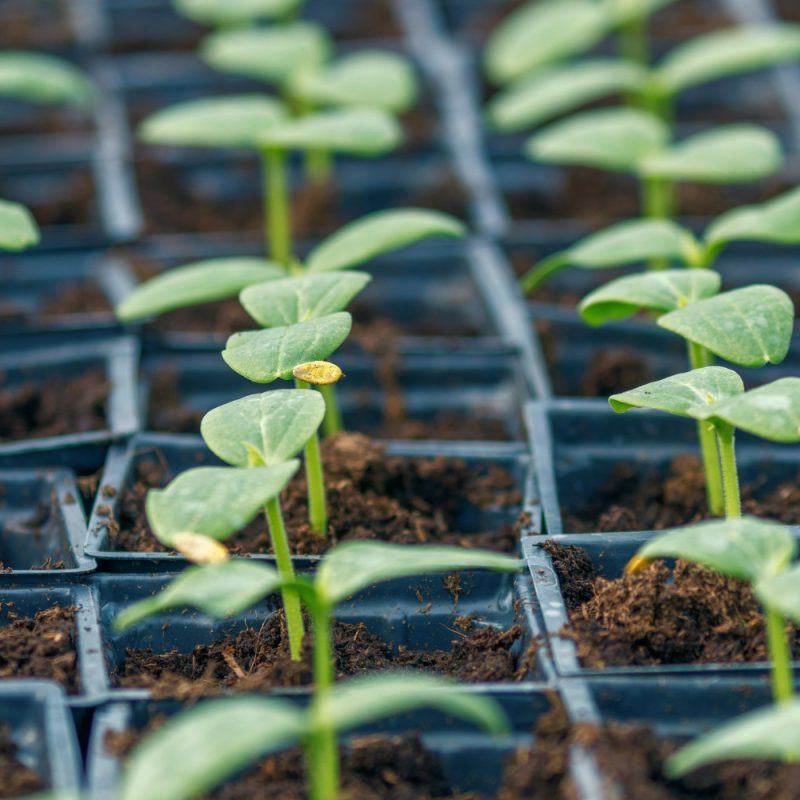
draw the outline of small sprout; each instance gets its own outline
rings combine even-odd
[[[227,28],[232,26],[245,25],[264,20],[277,21],[290,17],[302,6],[305,0],[226,0],[222,3],[217,0],[172,0],[175,10],[187,18],[206,26]]]
[[[223,563],[229,559],[230,555],[226,547],[219,542],[207,536],[190,532],[176,533],[172,538],[172,543],[176,550],[193,563],[214,565]]]
[[[40,239],[39,229],[32,215],[24,206],[10,201],[0,200],[0,250],[13,251],[20,251],[37,244]]]
[[[7,96],[35,103],[52,104],[69,104],[85,109],[91,107],[95,99],[95,89],[84,73],[65,60],[49,55],[31,52],[6,50],[0,54],[0,96]]]
[[[313,361],[306,363],[297,365],[293,370],[293,375],[295,379],[314,386],[328,386],[336,383],[342,378],[343,373],[340,367],[333,363],[326,361]]]

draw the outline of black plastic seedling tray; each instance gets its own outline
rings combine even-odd
[[[0,576],[0,584],[25,579],[55,582],[93,571],[96,566],[94,560],[84,555],[83,549],[86,537],[86,523],[77,486],[71,473],[64,470],[0,470],[0,486],[2,490],[2,502],[0,506],[0,562],[3,566]]]
[[[56,684],[35,680],[12,680],[0,682],[0,724],[9,727],[12,740],[18,749],[14,758],[37,772],[45,790],[64,797],[76,795],[82,788],[82,763],[73,723],[63,692]]]
[[[168,571],[185,567],[187,561],[177,554],[125,552],[110,549],[108,521],[116,516],[122,494],[131,483],[135,468],[141,461],[149,461],[165,466],[170,478],[189,468],[220,463],[197,436],[161,434],[144,434],[111,448],[99,485],[98,495],[91,516],[85,552],[98,561],[102,570],[115,572]],[[462,531],[495,530],[516,523],[521,513],[527,513],[531,519],[538,519],[539,511],[527,454],[523,447],[510,443],[389,442],[387,447],[390,455],[429,458],[440,456],[456,457],[479,466],[499,466],[509,471],[523,495],[523,500],[519,507],[479,509],[465,502],[458,524]],[[308,568],[319,560],[317,556],[295,556],[294,561],[300,567]],[[272,560],[269,556],[253,555],[257,559]]]
[[[100,369],[111,385],[105,409],[106,423],[102,429],[87,432],[0,442],[0,467],[42,466],[68,466],[82,473],[92,471],[100,466],[109,443],[120,439],[136,431],[139,425],[138,402],[135,380],[138,342],[129,336],[101,341],[10,352],[0,355],[0,370],[3,374],[5,387],[16,387],[30,383],[46,385],[48,378],[79,374],[81,370]]]

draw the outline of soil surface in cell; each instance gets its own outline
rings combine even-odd
[[[639,573],[609,580],[598,575],[585,550],[572,546],[567,547],[548,542],[545,547],[552,557],[569,613],[570,623],[561,634],[575,641],[581,664],[590,668],[743,662],[763,662],[768,657],[763,614],[748,585],[697,565],[679,561],[672,568],[660,560]],[[800,653],[800,636],[794,626],[790,626],[795,659]]]
[[[797,3],[797,0],[775,0],[775,7],[778,14],[782,19],[792,21],[800,21],[800,4]]]
[[[463,530],[462,516],[467,509],[513,509],[521,503],[521,493],[510,474],[500,467],[470,465],[463,460],[441,457],[426,459],[387,455],[382,445],[362,435],[344,433],[323,440],[322,448],[329,513],[328,535],[324,540],[309,529],[305,478],[302,469],[283,493],[282,503],[286,526],[293,552],[300,555],[317,555],[340,541],[356,539],[378,539],[398,543],[460,545],[512,552],[517,548],[517,536],[512,525],[498,525],[496,530]],[[139,552],[165,552],[165,548],[156,540],[148,524],[144,511],[146,493],[150,488],[163,486],[173,478],[155,453],[139,462],[136,483],[122,492],[115,518],[109,518],[111,548],[117,550]],[[265,521],[260,517],[227,541],[235,553],[270,553],[269,537]]]
[[[77,608],[55,605],[37,612],[33,617],[23,617],[15,612],[13,603],[2,603],[3,625],[0,629],[0,679],[38,678],[54,680],[63,685],[70,695],[80,692],[76,644],[77,637],[75,615]]]
[[[701,521],[707,517],[707,501],[705,489],[705,478],[700,458],[690,453],[674,458],[666,475],[655,469],[645,473],[630,464],[620,463],[613,468],[606,484],[588,499],[579,512],[562,505],[565,532],[603,532],[661,530]],[[768,518],[787,524],[800,524],[800,477],[767,488],[768,480],[766,475],[741,485],[742,510],[744,514]]]
[[[306,637],[302,662],[290,660],[283,610],[274,614],[258,628],[247,628],[235,636],[228,636],[209,645],[198,645],[189,653],[171,652],[155,653],[149,648],[127,650],[125,660],[114,676],[117,685],[127,688],[148,688],[157,697],[191,698],[231,690],[239,692],[264,691],[280,687],[307,686],[313,684],[311,643]],[[395,652],[388,643],[369,631],[364,624],[336,623],[334,629],[337,678],[390,669],[422,670],[446,675],[463,682],[510,681],[523,679],[533,665],[535,657],[533,648],[518,663],[511,649],[523,633],[521,626],[515,625],[503,631],[476,625],[472,618],[462,617],[454,619],[452,650],[417,651],[401,647]]]
[[[40,226],[84,226],[92,224],[95,219],[94,205],[95,201],[95,194],[91,171],[87,168],[71,172],[65,172],[56,178],[39,181],[39,175],[33,175],[29,181],[30,195],[23,196],[13,185],[8,187],[6,195],[28,206]],[[0,191],[5,189],[6,181],[3,179]],[[39,191],[34,192],[37,183],[40,183]]]
[[[0,442],[82,433],[104,428],[107,424],[105,407],[110,391],[110,383],[102,371],[98,369],[91,369],[73,377],[48,377],[46,381],[36,380],[27,381],[17,386],[0,389]]]
[[[23,763],[18,758],[19,748],[13,739],[10,727],[4,724],[0,726],[0,798],[19,798],[44,789],[45,787],[37,771]]]
[[[0,5],[0,14],[2,14],[2,26],[0,26],[0,49],[45,49],[62,48],[70,45],[72,41],[72,33],[69,23],[68,0],[57,0],[57,2],[39,3],[28,0],[4,0]]]
[[[0,323],[12,322],[35,326],[52,324],[57,318],[76,315],[100,315],[111,317],[112,311],[109,301],[100,286],[95,281],[85,280],[59,286],[57,291],[43,297],[38,308],[32,313],[30,309],[11,300],[0,300]]]
[[[664,762],[679,746],[679,742],[659,738],[654,731],[644,726],[612,723],[599,727],[586,724],[570,725],[562,709],[556,704],[552,711],[542,716],[536,726],[534,747],[519,750],[506,764],[503,783],[497,800],[575,800],[576,789],[569,775],[570,748],[578,744],[593,752],[603,776],[622,790],[621,800],[790,800],[797,796],[797,787],[800,783],[800,766],[760,761],[732,761],[704,767],[679,780],[669,781],[663,775]]]

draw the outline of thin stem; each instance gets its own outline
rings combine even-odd
[[[333,160],[330,152],[319,150],[308,150],[305,154],[305,169],[306,175],[311,182],[317,184],[324,184],[329,182],[331,178],[333,170]]]
[[[791,652],[787,634],[785,620],[781,614],[771,609],[766,608],[766,619],[768,646],[771,662],[772,686],[775,702],[782,703],[791,700],[794,694],[791,658]]]
[[[266,510],[273,549],[275,553],[278,571],[286,579],[294,579],[294,573],[287,536],[282,515],[279,498],[275,497],[267,503]],[[296,590],[291,588],[283,588],[282,597],[287,624],[291,659],[295,661],[300,661],[304,628],[299,596]]]
[[[342,415],[335,388],[333,384],[320,386],[319,390],[325,399],[326,411],[323,424],[324,434],[327,437],[344,430]]]
[[[532,267],[528,272],[524,274],[520,280],[520,286],[524,294],[528,295],[534,291],[548,278],[554,273],[567,266],[568,260],[559,252],[544,259],[540,262]]]
[[[719,452],[723,483],[725,515],[727,519],[741,518],[741,504],[738,475],[735,452],[735,438],[734,427],[719,422],[716,427],[716,434],[719,445]]]
[[[643,203],[643,215],[652,219],[668,219],[674,215],[674,187],[672,183],[662,178],[654,177],[644,177],[642,181]]]
[[[720,516],[724,513],[725,507],[722,476],[717,445],[717,439],[713,427],[705,421],[698,421],[697,425],[698,435],[705,475],[707,500],[710,513],[716,516]],[[688,347],[690,364],[692,369],[696,369],[710,365],[711,359],[708,350],[690,341]]]
[[[323,537],[327,535],[327,508],[324,478],[318,435],[316,430],[309,438],[304,447],[304,456],[309,512],[309,521],[312,531]],[[309,383],[296,379],[295,383],[298,389],[310,390]]]
[[[620,28],[618,36],[618,43],[620,55],[625,59],[635,62],[643,66],[648,66],[650,59],[649,47],[647,33],[647,17],[643,14],[635,16]]]
[[[272,260],[290,269],[293,263],[291,221],[288,182],[286,168],[286,155],[284,151],[270,148],[262,151],[262,158],[264,178],[265,238],[268,252]]]

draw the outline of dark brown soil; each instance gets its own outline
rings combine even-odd
[[[17,759],[18,748],[12,737],[11,730],[8,725],[0,725],[0,798],[20,798],[44,789],[44,785],[38,773]]]
[[[115,676],[116,683],[123,688],[147,688],[157,697],[174,697],[185,699],[216,694],[228,690],[237,692],[266,691],[276,688],[307,686],[312,684],[311,642],[306,638],[302,661],[294,662],[290,660],[283,611],[278,611],[258,629],[248,628],[234,637],[228,636],[210,645],[197,645],[191,653],[153,653],[151,649],[129,649],[124,663]],[[506,682],[524,679],[535,659],[533,649],[517,665],[510,649],[523,633],[520,624],[503,631],[475,626],[472,619],[463,617],[455,620],[451,650],[413,651],[401,646],[397,651],[361,624],[336,623],[334,629],[337,677],[341,678],[376,671],[391,669],[422,670],[447,675],[464,682]]]
[[[472,467],[462,460],[439,457],[431,459],[413,459],[386,455],[381,445],[360,434],[338,434],[322,442],[329,512],[328,538],[322,541],[308,526],[305,476],[300,471],[283,494],[282,503],[288,534],[294,552],[303,555],[318,554],[340,541],[356,539],[378,539],[399,543],[454,544],[512,552],[517,549],[517,538],[512,526],[503,526],[502,530],[469,532],[460,530],[460,515],[468,506],[512,508],[521,502],[521,495],[511,475],[499,467]],[[154,537],[144,515],[144,501],[149,488],[162,486],[174,476],[168,474],[157,454],[139,462],[136,484],[122,493],[116,519],[109,519],[110,547],[116,551],[165,552],[164,548]],[[266,522],[259,517],[227,542],[238,553],[270,553]]]
[[[97,369],[91,369],[71,378],[50,377],[44,382],[30,381],[16,387],[0,389],[0,441],[5,441],[80,433],[101,429],[106,426],[105,406],[111,387],[104,373]]]
[[[47,191],[35,199],[26,197],[13,197],[28,206],[40,226],[83,225],[90,225],[95,218],[94,209],[94,185],[89,168],[69,174],[66,174],[56,182],[52,180],[47,186]]]
[[[32,617],[19,617],[13,609],[13,603],[4,603],[3,607],[4,625],[0,629],[0,679],[42,678],[56,681],[63,685],[69,694],[76,694],[81,690],[77,664],[75,608],[56,605],[38,612]]]
[[[686,454],[675,458],[670,465],[666,478],[658,471],[654,469],[644,474],[629,464],[618,464],[613,470],[606,485],[597,493],[588,499],[579,513],[562,506],[565,530],[576,532],[597,532],[662,530],[699,521],[707,517],[704,473],[700,459],[694,455]],[[741,486],[743,513],[776,520],[788,524],[797,524],[800,520],[800,483],[796,480],[784,482],[773,488],[765,489],[766,476]]]
[[[600,727],[584,724],[570,726],[562,708],[555,704],[554,709],[538,720],[534,747],[519,750],[507,764],[498,800],[575,800],[577,793],[568,773],[570,748],[578,744],[592,751],[608,784],[618,787],[620,800],[792,800],[797,797],[797,787],[800,780],[800,766],[760,761],[743,761],[727,762],[702,768],[679,780],[669,781],[662,776],[665,760],[680,746],[677,741],[660,739],[653,730],[642,726],[611,723]]]
[[[782,19],[792,21],[800,21],[800,4],[795,0],[774,0],[774,4],[778,14]]]
[[[589,668],[766,661],[768,657],[764,617],[748,585],[699,566],[680,561],[672,568],[659,561],[639,573],[608,580],[597,575],[585,551],[578,547],[564,547],[548,541],[545,547],[552,557],[570,615],[570,622],[563,635],[575,641],[581,663]],[[800,636],[794,626],[790,626],[795,654],[800,654]]]
[[[652,17],[650,27],[651,35],[658,38],[680,39],[706,33],[735,24],[735,20],[730,16],[719,2],[698,2],[677,2],[659,12]]]
[[[60,287],[58,291],[47,298],[40,311],[41,318],[88,314],[112,316],[112,308],[106,295],[100,286],[92,280],[87,280]]]
[[[68,4],[65,0],[57,0],[57,2],[39,3],[28,0],[0,0],[0,17],[2,21],[0,28],[0,49],[45,49],[62,48],[68,46],[72,40],[72,32],[69,25]]]

